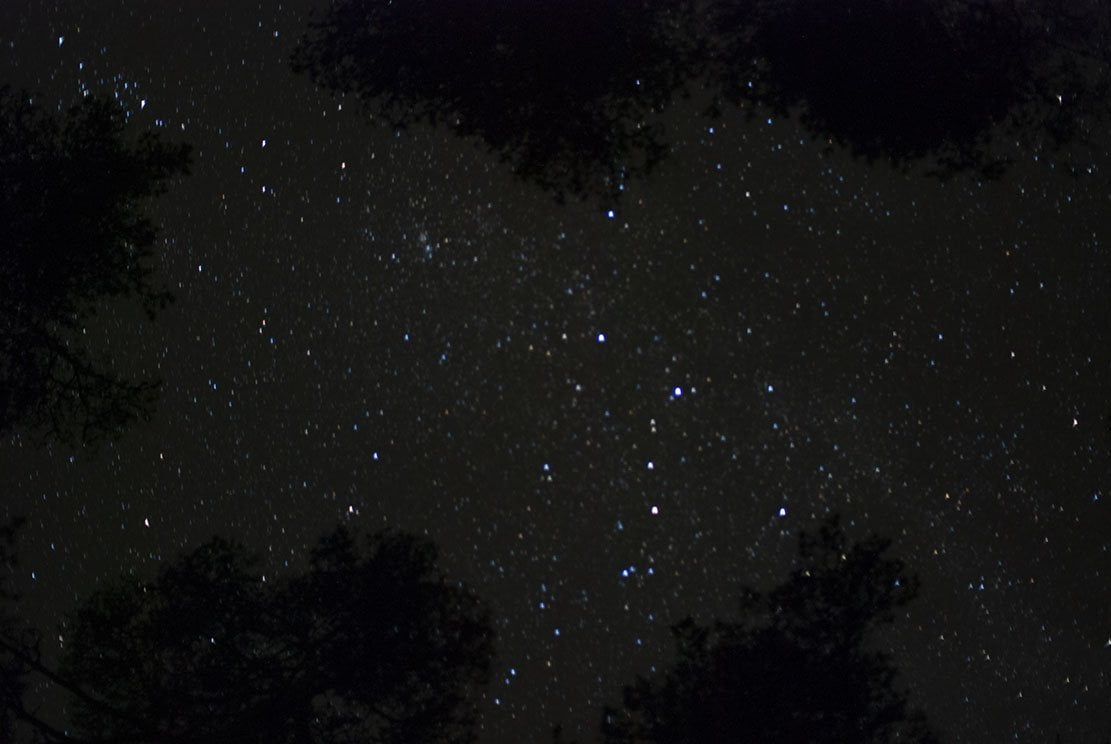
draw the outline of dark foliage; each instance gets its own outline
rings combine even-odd
[[[29,626],[18,616],[17,605],[22,596],[12,583],[19,563],[16,548],[18,534],[25,520],[17,516],[0,527],[0,742],[28,741],[38,744],[46,737],[62,738],[62,732],[37,718],[34,712],[28,709],[25,698],[29,688],[29,680],[33,674],[44,674],[49,678],[54,674],[42,664],[41,635],[37,630]],[[21,737],[16,735],[29,732],[33,738]]]
[[[158,390],[154,380],[130,380],[113,372],[105,362],[95,359],[81,338],[81,329],[105,298],[137,298],[151,318],[171,297],[153,286],[151,263],[157,232],[143,211],[147,199],[163,192],[169,179],[188,170],[189,147],[164,143],[151,132],[129,141],[123,111],[111,101],[89,99],[60,116],[50,115],[24,95],[0,87],[0,435],[18,428],[67,443],[92,441],[117,434],[127,423],[149,414]]]
[[[337,743],[346,742],[467,742],[475,740],[475,688],[487,678],[492,652],[492,633],[486,611],[471,593],[437,578],[434,547],[411,536],[381,533],[361,545],[342,528],[319,541],[306,574],[287,580],[264,580],[242,548],[217,538],[164,569],[153,583],[123,582],[95,594],[74,617],[60,674],[85,693],[73,701],[72,730],[79,741],[172,744],[179,742]]]
[[[766,103],[782,115],[797,112],[815,136],[848,147],[854,154],[870,159],[884,159],[903,166],[923,160],[936,161],[942,174],[971,169],[990,176],[1000,173],[1007,163],[990,147],[993,139],[1018,136],[1029,145],[1048,148],[1065,145],[1096,118],[1105,117],[1111,76],[1111,15],[1101,3],[1060,0],[856,0],[846,3],[817,3],[804,0],[734,0],[714,3],[716,77],[723,95],[729,100]]]
[[[332,90],[359,95],[372,114],[399,128],[421,121],[446,124],[462,135],[478,137],[520,175],[558,195],[616,193],[624,179],[649,172],[667,150],[650,120],[691,72],[684,66],[695,61],[680,34],[689,25],[690,3],[646,0],[563,0],[559,2],[523,2],[519,0],[408,0],[404,2],[341,0],[332,3],[326,16],[315,21],[293,55],[294,68]]]
[[[303,38],[293,56],[294,67],[333,91],[356,94],[371,114],[398,128],[419,121],[448,124],[464,135],[478,137],[523,177],[558,195],[614,195],[626,179],[648,174],[672,146],[652,120],[682,92],[704,86],[719,101],[707,113],[719,116],[721,103],[764,104],[783,115],[798,114],[816,138],[849,148],[856,155],[907,166],[924,162],[937,174],[973,171],[990,177],[1004,171],[1007,156],[990,148],[992,140],[1022,138],[1028,146],[1049,147],[1064,144],[1105,118],[1111,75],[1111,15],[1099,0],[862,0],[829,3],[804,0],[608,0],[459,2],[452,0],[336,0]]]
[[[27,667],[18,656],[12,654],[7,648],[23,649],[28,641],[21,629],[14,607],[19,597],[10,583],[17,565],[15,549],[16,535],[23,520],[13,520],[0,527],[0,741],[11,741],[16,717],[14,711],[18,709],[26,689]]]
[[[896,687],[896,671],[887,655],[868,648],[869,637],[878,626],[893,621],[895,609],[914,599],[919,584],[899,560],[884,557],[889,542],[874,538],[849,546],[836,520],[830,520],[815,534],[801,534],[798,566],[786,582],[765,595],[748,588],[742,592],[740,619],[704,627],[688,619],[673,627],[679,661],[659,679],[642,678],[626,689],[622,709],[607,709],[601,725],[606,743],[702,744],[820,744],[908,742],[937,742],[923,716],[909,708],[907,695]]]

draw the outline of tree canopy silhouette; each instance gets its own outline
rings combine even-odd
[[[690,72],[684,69],[684,41],[675,35],[686,27],[690,3],[643,0],[565,0],[558,2],[415,0],[400,2],[340,0],[331,4],[326,15],[313,21],[293,55],[293,67],[327,88],[359,96],[371,114],[398,128],[418,122],[445,123],[461,135],[478,137],[519,175],[557,195],[617,193],[624,179],[649,172],[667,150],[659,131],[649,122],[652,112],[662,108]]]
[[[447,124],[463,135],[479,138],[522,176],[559,196],[615,196],[626,179],[647,175],[672,147],[652,117],[694,88],[706,88],[717,102],[706,111],[717,117],[722,102],[766,105],[783,115],[797,114],[815,137],[844,146],[858,156],[906,166],[925,160],[938,174],[972,170],[990,176],[1002,172],[1006,158],[987,147],[991,139],[1018,133],[1045,146],[1063,144],[1106,116],[1111,73],[1111,12],[1096,0],[857,0],[832,4],[796,0],[692,0],[672,2],[609,0],[459,2],[452,0],[336,0],[324,16],[314,20],[293,54],[293,66],[326,88],[358,96],[370,114],[398,128],[419,121]]]
[[[21,517],[14,517],[0,527],[0,741],[13,744],[26,738],[17,738],[17,734],[32,731],[36,738],[29,740],[39,744],[47,734],[58,740],[64,737],[64,733],[38,718],[29,708],[25,699],[31,675],[37,673],[57,682],[61,682],[52,671],[43,664],[41,650],[41,634],[20,617],[17,608],[21,595],[12,582],[19,563],[16,545],[19,532],[26,520]]]
[[[20,427],[67,443],[88,442],[115,434],[130,421],[149,414],[158,387],[156,381],[128,379],[94,356],[80,337],[82,327],[105,298],[138,298],[150,318],[170,300],[169,293],[154,286],[151,263],[157,232],[143,210],[147,199],[163,193],[171,177],[188,172],[189,147],[165,143],[153,132],[129,139],[123,111],[114,102],[89,98],[61,115],[49,114],[28,96],[0,87],[0,435]]]
[[[855,155],[905,166],[924,159],[938,161],[940,173],[970,169],[991,176],[1006,168],[1005,155],[992,151],[992,140],[1020,137],[1029,146],[1060,147],[1107,114],[1107,97],[1111,89],[1111,16],[1104,3],[1063,0],[856,0],[846,3],[816,3],[803,0],[723,0],[713,3],[711,28],[716,39],[714,75],[726,100],[765,103],[784,116],[795,112],[815,136],[848,147]]]
[[[742,742],[749,744],[879,744],[889,742],[933,743],[937,741],[923,715],[910,708],[906,693],[896,688],[896,671],[888,655],[869,648],[868,642],[875,628],[894,620],[894,611],[914,599],[919,584],[899,560],[885,557],[890,542],[873,537],[850,546],[835,517],[823,524],[817,534],[801,533],[797,567],[783,584],[765,594],[746,587],[742,592],[740,618],[703,627],[689,618],[673,626],[679,661],[658,679],[641,678],[625,689],[623,707],[606,709],[601,725],[606,744],[719,744]]]
[[[21,709],[21,701],[26,691],[26,678],[29,670],[19,655],[10,652],[8,648],[14,648],[22,653],[27,653],[34,640],[27,637],[15,611],[15,605],[20,597],[12,586],[11,581],[17,562],[15,547],[15,538],[23,520],[13,519],[0,527],[0,741],[11,742],[17,717],[16,711]]]
[[[360,541],[342,527],[321,539],[312,552],[309,571],[287,579],[265,578],[242,546],[216,538],[167,566],[150,582],[121,581],[93,594],[74,615],[56,679],[73,696],[68,738],[46,723],[35,727],[42,740],[93,743],[172,744],[189,742],[289,744],[467,742],[475,740],[476,686],[486,681],[492,656],[492,632],[486,608],[466,589],[446,582],[437,574],[435,546],[408,535],[382,532]]]

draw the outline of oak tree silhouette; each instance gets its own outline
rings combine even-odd
[[[43,742],[173,744],[189,742],[293,744],[451,742],[475,741],[476,687],[486,681],[492,656],[492,630],[486,609],[466,588],[445,582],[437,571],[434,545],[405,534],[383,532],[360,540],[341,527],[318,541],[307,572],[284,579],[263,576],[244,547],[217,537],[162,569],[153,581],[122,580],[93,594],[72,617],[60,669],[51,679],[72,695],[68,733],[39,720],[28,721]]]
[[[188,170],[189,146],[164,142],[151,131],[134,138],[128,135],[124,111],[114,102],[90,98],[59,116],[47,112],[28,95],[0,87],[0,435],[18,429],[66,443],[90,442],[117,434],[127,423],[149,414],[158,390],[156,380],[128,378],[94,355],[81,337],[82,327],[107,298],[136,298],[151,317],[171,299],[169,293],[155,287],[151,260],[158,232],[143,211],[147,200],[164,192],[170,179]]]
[[[850,546],[836,518],[826,521],[816,534],[801,533],[797,566],[786,582],[765,594],[746,587],[742,593],[739,619],[702,627],[689,618],[672,627],[679,660],[659,678],[641,678],[625,689],[623,707],[606,709],[601,727],[606,744],[741,744],[820,744],[909,742],[934,744],[937,740],[922,714],[910,708],[907,694],[896,687],[896,669],[887,655],[868,646],[875,629],[895,619],[895,610],[915,598],[919,584],[900,561],[885,556],[890,541],[872,537]]]

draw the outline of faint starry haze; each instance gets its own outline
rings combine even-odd
[[[737,16],[702,14],[711,3],[676,3],[669,13],[707,23],[680,57],[637,56],[637,34],[664,43],[622,14],[645,3],[610,3],[565,60],[555,42],[522,61],[535,26],[508,42],[460,21],[458,47],[444,47],[431,94],[414,82],[390,109],[357,92],[398,81],[333,79],[297,65],[296,44],[329,11],[329,3],[108,0],[97,2],[10,0],[0,4],[0,83],[31,91],[46,110],[63,110],[88,95],[119,102],[134,129],[193,146],[192,170],[148,207],[159,236],[153,268],[177,300],[151,321],[133,304],[109,302],[87,323],[81,337],[120,370],[163,381],[154,414],[99,445],[44,444],[19,429],[0,439],[0,519],[27,517],[20,543],[22,610],[45,634],[47,659],[65,645],[66,614],[93,589],[120,575],[143,577],[217,533],[249,544],[277,575],[301,569],[315,540],[339,521],[372,531],[389,526],[435,541],[448,579],[464,582],[491,606],[498,652],[479,718],[481,744],[548,740],[556,723],[568,738],[595,741],[601,712],[637,674],[653,674],[673,660],[670,625],[688,615],[701,624],[736,615],[741,586],[773,587],[791,571],[797,533],[838,512],[849,536],[883,535],[921,581],[920,595],[877,640],[895,659],[913,699],[947,742],[1092,742],[1111,735],[1111,192],[1107,121],[1098,117],[1108,76],[1106,45],[1080,56],[1017,21],[1001,46],[989,46],[983,26],[950,38],[947,12],[916,16],[927,3],[862,2],[871,20],[811,17],[802,1],[716,3],[764,20],[751,34]],[[581,103],[574,81],[597,73],[587,112],[612,104],[625,130],[592,113],[561,120],[489,114],[489,97],[514,96],[509,64],[547,82],[535,111]],[[1015,13],[1041,8],[1066,32],[1099,3],[1013,2]],[[416,26],[381,48],[428,65],[437,51],[414,46],[437,26]],[[476,34],[513,60],[491,69],[460,68]],[[749,44],[781,63],[760,77],[735,79]],[[880,42],[870,59],[859,46],[890,31],[926,34],[917,48]],[[922,65],[931,40],[955,39],[949,70]],[[909,79],[930,95],[863,96]],[[609,99],[613,84],[630,76],[652,90]],[[928,146],[938,134],[957,144],[941,159]],[[983,104],[951,111],[947,91]],[[459,94],[489,79],[479,105]],[[538,26],[563,17],[542,2]],[[545,140],[520,136],[546,120]],[[614,23],[627,30],[602,54]],[[477,3],[453,4],[464,21]],[[938,88],[933,73],[965,87]],[[432,10],[446,3],[393,4]]]

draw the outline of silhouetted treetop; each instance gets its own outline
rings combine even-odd
[[[420,121],[446,124],[462,135],[478,137],[520,175],[559,195],[616,192],[624,178],[648,172],[667,149],[648,119],[689,75],[683,41],[677,36],[689,23],[683,19],[691,10],[686,2],[659,3],[652,0],[570,0],[559,2],[412,0],[405,2],[342,0],[332,3],[325,17],[315,20],[293,55],[294,68],[334,91],[357,94],[372,114],[399,128]]]
[[[895,609],[910,603],[918,595],[919,581],[915,575],[909,574],[903,561],[886,555],[891,543],[888,539],[872,535],[850,545],[836,517],[819,525],[817,532],[799,532],[798,565],[786,581],[764,595],[747,590],[742,597],[742,615],[773,627],[794,638],[827,647],[851,648],[862,644],[877,627],[895,621]]]
[[[171,177],[188,172],[189,147],[165,143],[153,132],[129,137],[123,111],[113,102],[89,98],[61,115],[50,114],[24,94],[0,87],[0,435],[21,427],[65,441],[90,441],[115,434],[124,424],[149,412],[156,386],[150,381],[131,381],[114,374],[77,340],[82,327],[105,298],[137,298],[151,318],[170,298],[169,293],[155,286],[151,264],[157,232],[144,211],[148,199],[164,192]]]
[[[1111,16],[1104,3],[1063,0],[857,0],[835,4],[798,0],[725,0],[713,3],[713,33],[716,39],[716,77],[727,100],[764,102],[782,114],[797,112],[815,136],[846,146],[856,155],[906,165],[923,158],[939,160],[947,172],[972,168],[989,175],[1000,172],[1005,163],[989,148],[992,138],[1018,135],[1030,146],[1060,146],[1074,137],[1095,118],[1104,118],[1111,77]]]
[[[861,0],[828,3],[805,0],[573,0],[569,2],[410,0],[337,0],[311,26],[293,54],[294,68],[333,91],[356,94],[371,114],[399,127],[419,121],[447,124],[462,135],[478,137],[520,175],[557,195],[615,195],[626,179],[647,174],[672,148],[652,116],[674,103],[677,93],[705,87],[717,102],[707,112],[717,117],[722,102],[765,105],[782,115],[797,114],[815,137],[842,145],[858,156],[908,166],[924,160],[938,174],[970,170],[991,176],[1003,172],[1005,157],[988,147],[994,139],[1019,133],[1028,144],[1041,147],[1064,144],[1106,118],[1111,66],[1111,12],[1097,0]]]
[[[888,541],[872,538],[850,545],[835,518],[823,524],[817,534],[803,533],[800,538],[798,566],[784,583],[767,593],[743,589],[739,619],[703,627],[689,618],[672,627],[679,660],[658,678],[643,678],[625,689],[622,709],[606,709],[601,728],[608,744],[740,744],[876,744],[895,742],[936,743],[924,716],[909,707],[907,695],[896,687],[896,670],[887,655],[868,647],[871,630],[894,619],[894,610],[915,598],[918,583],[901,562],[886,556]]]
[[[361,542],[342,528],[319,541],[306,574],[287,579],[264,578],[242,547],[217,538],[164,568],[152,583],[123,582],[97,592],[75,615],[61,671],[65,678],[76,681],[103,705],[75,699],[72,720],[75,736],[93,742],[291,742],[321,744],[336,742],[469,742],[475,739],[476,689],[488,676],[492,650],[492,632],[486,610],[468,590],[444,582],[435,570],[435,547],[405,534],[380,533]]]

